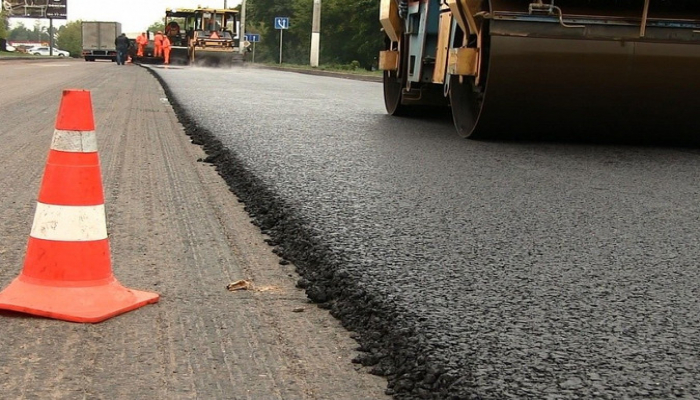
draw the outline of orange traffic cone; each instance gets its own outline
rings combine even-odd
[[[52,318],[76,322],[99,322],[159,300],[159,294],[133,290],[123,287],[112,274],[99,160],[92,109],[90,91],[66,90],[63,94],[41,187],[22,272],[13,282],[0,293],[0,308]]]

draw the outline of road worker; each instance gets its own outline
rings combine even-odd
[[[162,46],[164,58],[164,64],[169,64],[170,55],[171,47],[171,43],[168,37],[166,36],[163,37]]]
[[[154,57],[162,57],[163,55],[163,41],[164,35],[163,37],[162,31],[158,31],[154,37],[154,44],[155,48],[154,53]]]
[[[213,31],[220,31],[221,27],[220,23],[216,20],[212,18],[213,19],[205,19],[205,25],[206,30]]]
[[[165,35],[169,37],[179,36],[180,32],[180,28],[178,23],[174,21],[171,21],[166,25],[165,30]]]
[[[128,51],[130,46],[130,41],[123,32],[122,34],[115,39],[115,45],[117,52],[117,65],[125,65],[126,60]]]
[[[147,36],[145,32],[143,32],[136,38],[137,50],[137,56],[139,57],[143,57],[144,55],[144,50],[147,44],[148,44],[148,40]]]

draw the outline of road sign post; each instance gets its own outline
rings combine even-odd
[[[289,28],[289,17],[275,17],[274,23],[275,29],[280,30],[279,61],[280,65],[282,62],[283,39],[283,31]]]
[[[260,35],[258,34],[246,34],[245,36],[245,40],[252,43],[252,61],[254,64],[255,60],[255,49],[256,43],[260,41]]]

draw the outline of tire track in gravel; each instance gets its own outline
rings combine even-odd
[[[223,208],[215,208],[215,215],[219,224],[225,227],[225,236],[232,251],[232,256],[241,267],[241,274],[237,277],[233,275],[234,271],[223,268],[222,273],[228,278],[227,282],[240,278],[246,278],[262,284],[266,281],[275,279],[270,274],[264,275],[252,268],[260,259],[245,249],[252,243],[247,243],[242,246],[233,238],[243,236],[240,227],[250,225],[250,220],[238,218],[234,223],[228,222],[232,215],[225,215]],[[299,360],[303,357],[293,350],[298,347],[301,343],[294,343],[286,338],[284,331],[274,313],[267,311],[277,307],[270,307],[270,302],[280,303],[280,307],[292,307],[289,303],[297,303],[304,302],[304,297],[298,293],[293,295],[278,287],[268,286],[267,294],[260,293],[249,297],[248,300],[256,304],[255,308],[261,310],[265,326],[270,326],[275,333],[276,340],[282,344],[282,351],[286,359]],[[201,182],[206,180],[213,186],[220,186],[220,178],[215,175],[213,180],[207,163],[203,167],[197,169]],[[307,379],[308,371],[302,363],[294,363],[287,367],[295,379]],[[227,190],[219,191],[206,191],[202,194],[208,197],[206,203],[215,203],[213,196],[231,196]],[[305,391],[307,398],[314,398],[314,389],[309,388]],[[273,377],[278,375],[269,369],[264,370],[266,377]],[[227,362],[226,364],[231,373],[234,366]],[[276,261],[276,257],[270,257],[269,263]],[[293,286],[293,279],[289,279],[288,286]],[[276,381],[276,385],[283,386],[283,382]],[[254,343],[251,349],[258,346]],[[244,212],[241,206],[240,213]],[[203,171],[209,172],[204,175]],[[252,331],[251,336],[255,336]],[[278,362],[282,362],[281,358]]]
[[[133,288],[153,290],[145,285],[143,277],[148,276],[150,281],[159,277],[159,270],[152,265],[146,264],[146,249],[142,243],[147,240],[139,230],[133,228],[153,219],[146,211],[148,202],[141,202],[133,192],[149,193],[150,178],[143,178],[142,158],[140,154],[145,143],[140,133],[145,128],[152,132],[157,132],[152,120],[142,117],[151,104],[142,105],[149,102],[151,88],[141,76],[132,76],[138,69],[117,69],[114,73],[128,79],[119,79],[93,91],[93,102],[101,106],[95,106],[99,149],[101,157],[108,227],[112,249],[113,271],[123,285]],[[96,371],[85,371],[85,376],[92,376],[88,392],[97,397],[104,397],[105,382],[109,382],[109,393],[121,398],[129,397],[136,386],[154,390],[153,382],[147,382],[149,374],[136,377],[128,373],[110,377],[110,363],[125,366],[136,363],[144,367],[158,365],[154,360],[154,350],[160,337],[144,329],[129,330],[127,324],[120,318],[109,322],[120,324],[120,328],[125,331],[118,335],[106,335],[94,348],[93,361]],[[147,326],[153,323],[144,318],[139,326]],[[102,348],[107,345],[111,350],[106,355]]]

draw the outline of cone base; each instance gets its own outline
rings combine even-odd
[[[133,290],[123,287],[116,279],[111,282],[99,286],[75,287],[48,286],[39,284],[24,282],[21,275],[0,293],[0,309],[8,310],[61,320],[85,323],[97,323],[118,315],[158,301],[160,296],[156,293]]]

